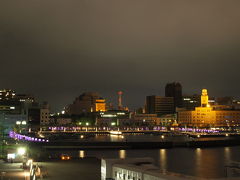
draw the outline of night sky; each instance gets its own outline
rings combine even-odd
[[[240,97],[240,85],[239,80],[240,70],[240,0],[205,0],[201,1],[183,0],[162,1],[158,0],[31,0],[0,0],[0,59],[1,63],[0,78],[0,88],[11,88],[20,93],[29,93],[34,95],[40,100],[45,100],[49,102],[53,110],[59,110],[67,104],[71,103],[76,97],[85,91],[97,91],[109,101],[116,101],[117,91],[121,89],[124,93],[123,103],[131,108],[143,106],[146,95],[164,95],[164,88],[166,83],[176,81],[181,82],[184,94],[200,93],[201,88],[207,88],[211,96],[229,96]]]

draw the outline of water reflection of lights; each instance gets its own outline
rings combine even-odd
[[[229,147],[225,147],[224,150],[224,155],[227,163],[228,162],[231,160],[230,154],[231,156],[230,149]]]
[[[196,159],[195,163],[196,162],[195,166],[196,170],[196,174],[199,176],[200,176],[202,172],[200,166],[201,168],[202,156],[202,149],[200,148],[196,148],[195,150],[196,156],[195,154]]]
[[[159,153],[160,159],[160,166],[162,170],[166,170],[167,168],[167,158],[166,149],[160,149]]]
[[[113,135],[121,135],[123,133],[120,131],[110,131],[109,133]]]
[[[112,142],[119,141],[123,141],[124,137],[124,135],[118,135],[110,134],[110,141]]]
[[[201,150],[202,152],[201,148],[196,148],[196,153],[197,157],[201,156]]]
[[[79,152],[79,156],[80,158],[84,158],[85,156],[85,151],[84,150],[80,150]]]
[[[119,150],[119,158],[121,159],[125,159],[126,157],[126,150]]]

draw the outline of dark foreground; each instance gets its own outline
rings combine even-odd
[[[101,178],[101,170],[100,172],[101,166],[101,161],[95,158],[86,158],[82,159],[66,161],[60,161],[62,160],[47,162],[39,162],[38,165],[42,167],[42,170],[44,175],[43,179],[46,180],[100,180]]]

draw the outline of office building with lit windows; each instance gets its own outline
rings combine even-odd
[[[240,124],[240,111],[238,110],[230,109],[223,106],[216,106],[218,105],[212,106],[209,103],[209,101],[208,94],[206,89],[202,89],[201,101],[201,105],[200,107],[196,107],[195,110],[183,111],[178,112],[178,122],[181,126],[200,127],[221,127],[232,126],[230,127],[239,126]]]
[[[149,114],[156,114],[160,115],[169,114],[173,114],[174,112],[174,98],[172,97],[166,97],[158,96],[152,95],[154,96],[147,96],[146,99],[146,113]]]

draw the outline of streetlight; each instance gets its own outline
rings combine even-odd
[[[22,156],[23,155],[26,153],[26,149],[27,148],[21,147],[17,149],[17,153]]]
[[[111,122],[111,125],[114,126],[117,124],[115,122]]]
[[[90,123],[86,122],[86,127],[87,125],[86,130],[87,132],[88,130],[88,128],[89,124]]]
[[[16,124],[19,132],[21,133],[24,126],[25,127],[27,125],[27,121],[25,120],[21,121],[16,121]],[[22,125],[23,125],[23,126],[22,127]]]

